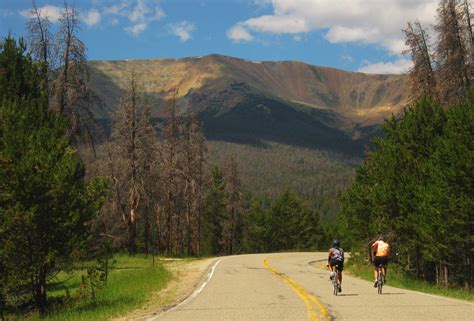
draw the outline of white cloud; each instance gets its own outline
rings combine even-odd
[[[187,21],[182,21],[182,22],[175,24],[173,24],[169,25],[170,29],[171,29],[171,33],[179,37],[181,42],[185,42],[191,39],[191,32],[195,30],[195,25]]]
[[[245,42],[253,40],[253,37],[243,26],[239,25],[235,25],[227,31],[227,35],[229,39],[230,39],[234,42]]]
[[[309,27],[305,19],[295,16],[274,16],[266,15],[256,18],[250,19],[242,23],[242,24],[250,29],[260,32],[277,33],[277,34],[284,33],[292,33],[290,34],[307,32],[309,31]]]
[[[376,41],[380,36],[379,30],[367,28],[349,28],[342,26],[335,26],[326,33],[325,37],[329,42],[334,43],[362,42],[367,43],[371,43]]]
[[[165,13],[160,7],[156,7],[155,9],[155,13],[153,18],[151,19],[155,20],[159,20],[167,15]]]
[[[83,20],[86,25],[90,27],[91,26],[97,25],[100,21],[101,19],[101,15],[97,10],[93,9],[83,14]]]
[[[137,4],[133,10],[129,13],[128,17],[131,22],[144,21],[146,16],[150,11],[149,7],[146,5],[145,1],[142,0],[138,0]]]
[[[45,6],[37,8],[39,12],[41,17],[48,17],[51,22],[58,22],[61,17],[62,13],[64,9],[62,7],[50,5]],[[20,15],[24,17],[30,18],[34,16],[33,15],[30,8],[29,10],[24,10],[20,11]]]
[[[117,16],[127,19],[131,25],[124,28],[124,30],[136,36],[137,36],[148,28],[149,24],[155,21],[157,21],[165,17],[165,13],[159,5],[159,0],[123,0],[121,3],[105,8],[103,13],[113,17],[111,20],[111,25],[117,25],[119,22]]]
[[[119,15],[124,9],[128,7],[129,3],[125,1],[120,4],[114,5],[110,7],[105,8],[104,11],[105,14],[112,14]]]
[[[145,23],[139,23],[125,28],[125,32],[126,31],[130,33],[134,36],[137,36],[142,32],[147,29],[147,24]]]
[[[370,64],[370,63],[365,65],[357,71],[370,74],[399,74],[406,73],[412,65],[412,61],[403,58],[392,62],[381,62]]]
[[[438,0],[313,0],[271,0],[271,5],[273,9],[273,15],[265,15],[238,22],[234,26],[241,26],[247,33],[251,31],[278,34],[288,34],[303,33],[316,30],[323,30],[328,41],[332,43],[338,43],[359,42],[378,45],[384,48],[392,54],[400,54],[404,47],[403,35],[401,31],[408,21],[419,19],[422,24],[427,26],[434,23]],[[269,0],[254,0],[257,5],[268,4]]]

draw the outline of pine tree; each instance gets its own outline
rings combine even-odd
[[[41,313],[45,313],[47,304],[47,285],[51,276],[72,262],[72,253],[80,251],[89,233],[86,223],[91,219],[100,205],[103,197],[103,184],[98,181],[92,181],[88,184],[84,184],[84,168],[75,149],[71,146],[67,133],[68,123],[64,118],[48,111],[48,97],[43,85],[42,65],[37,63],[28,55],[23,40],[18,46],[13,39],[7,37],[0,48],[0,69],[5,72],[0,73],[0,84],[9,84],[0,88],[0,188],[0,255],[3,267],[2,273],[3,297],[0,301],[7,302],[11,294],[20,299],[20,304],[32,297]]]
[[[223,225],[222,238],[221,242],[226,254],[235,254],[238,248],[242,235],[243,222],[242,215],[242,199],[241,184],[238,175],[237,163],[232,156],[225,164],[225,172],[224,177],[226,184],[226,192],[227,198],[225,214]]]
[[[211,182],[205,203],[206,209],[202,224],[203,227],[202,232],[203,234],[201,238],[204,244],[202,254],[215,255],[222,254],[224,250],[222,244],[223,223],[226,216],[226,205],[228,196],[226,192],[226,184],[222,170],[217,166],[215,166],[212,171],[211,178]]]

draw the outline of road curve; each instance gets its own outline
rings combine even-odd
[[[326,259],[326,253],[279,253],[275,254],[262,254],[230,256],[217,259],[210,269],[207,277],[189,298],[177,306],[148,320],[332,320],[366,320],[370,319],[389,320],[473,320],[474,304],[464,301],[441,297],[385,286],[383,295],[379,295],[370,282],[344,276],[342,294],[336,297],[332,295],[331,284],[328,278],[328,272],[309,265],[311,261]]]

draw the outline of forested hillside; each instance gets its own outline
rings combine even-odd
[[[351,183],[355,173],[355,166],[361,162],[359,158],[306,148],[297,147],[269,142],[265,145],[259,146],[231,143],[220,141],[210,141],[209,146],[209,163],[223,163],[229,158],[235,158],[244,189],[254,194],[275,197],[286,190],[292,190],[307,199],[313,199],[331,197],[335,201],[338,192],[343,191]]]

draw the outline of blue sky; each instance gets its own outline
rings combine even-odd
[[[89,60],[116,60],[136,58],[175,58],[205,55],[215,53],[239,57],[252,60],[298,60],[311,64],[372,73],[398,73],[406,71],[410,64],[409,58],[400,54],[404,48],[404,39],[401,31],[408,21],[418,19],[426,26],[434,24],[438,0],[116,0],[77,0],[67,2],[75,5],[80,14],[82,28],[79,36],[87,44]],[[4,37],[9,33],[16,37],[25,36],[25,24],[28,20],[28,13],[32,6],[30,0],[0,0],[0,36]],[[43,14],[47,14],[55,27],[63,5],[63,0],[37,0],[36,4]]]

